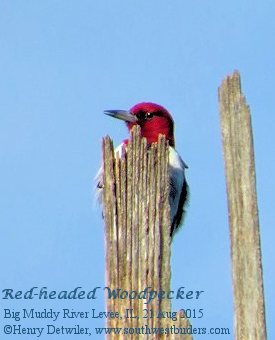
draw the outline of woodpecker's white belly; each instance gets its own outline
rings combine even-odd
[[[171,234],[178,228],[182,220],[184,212],[184,205],[186,202],[188,189],[185,177],[185,169],[187,166],[182,159],[178,153],[173,147],[169,146],[169,166],[170,186],[169,201],[170,205],[171,227]],[[100,202],[102,198],[102,194],[103,172],[102,167],[100,167],[96,179],[98,195]],[[117,154],[121,157],[124,145],[122,142],[115,150],[115,154]]]

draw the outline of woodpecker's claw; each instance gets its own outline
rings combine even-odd
[[[136,123],[137,121],[137,117],[133,115],[133,114],[128,111],[124,110],[105,110],[104,113],[105,114],[118,119],[123,120],[127,122]]]

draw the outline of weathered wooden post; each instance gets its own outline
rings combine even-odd
[[[104,193],[103,197],[105,227],[106,287],[128,292],[140,292],[150,286],[150,291],[170,291],[170,210],[169,206],[168,145],[164,137],[160,135],[158,143],[154,144],[148,149],[145,139],[140,137],[140,132],[138,126],[132,130],[131,138],[127,147],[127,153],[119,157],[114,154],[113,146],[109,136],[103,139],[103,153],[104,175],[103,181]],[[117,327],[122,328],[120,334],[113,333],[107,336],[108,339],[181,339],[188,340],[192,339],[187,330],[190,325],[187,319],[178,315],[177,321],[173,321],[168,318],[156,318],[159,311],[171,312],[171,304],[169,299],[165,298],[161,299],[155,298],[148,302],[148,293],[145,299],[139,299],[133,293],[132,298],[116,299],[110,299],[106,295],[106,306],[108,311],[119,311],[121,318],[107,319],[107,327]],[[158,328],[169,329],[172,334],[171,327],[186,328],[187,335],[153,333],[151,329]],[[124,327],[128,327],[128,334],[124,334]]]
[[[227,185],[228,206],[230,227],[233,282],[235,315],[235,339],[254,340],[266,340],[265,312],[263,285],[260,240],[258,212],[256,192],[256,186],[252,130],[250,112],[249,108],[241,91],[240,76],[238,72],[234,72],[232,76],[226,77],[219,89],[220,114]]]

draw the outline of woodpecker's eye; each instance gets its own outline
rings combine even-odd
[[[149,119],[153,117],[153,113],[151,112],[146,112],[145,115],[145,119]]]
[[[139,111],[136,115],[136,117],[137,117],[139,121],[147,121],[145,120],[150,119],[152,118],[154,114],[152,112],[146,111],[141,111],[143,110]]]

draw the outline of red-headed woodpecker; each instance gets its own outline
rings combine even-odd
[[[165,135],[169,143],[169,162],[170,190],[169,199],[171,214],[171,229],[170,234],[172,237],[182,222],[185,212],[184,208],[188,197],[188,187],[185,176],[185,168],[188,168],[175,149],[174,124],[171,114],[163,107],[157,104],[149,102],[145,102],[134,105],[129,111],[121,110],[106,110],[104,113],[115,118],[125,121],[129,131],[135,125],[140,125],[141,136],[146,138],[148,145],[158,141],[159,134]],[[97,186],[99,191],[102,191],[102,169],[100,169],[97,178]],[[122,149],[127,145],[128,139],[126,139],[116,148],[115,152],[122,154]]]

